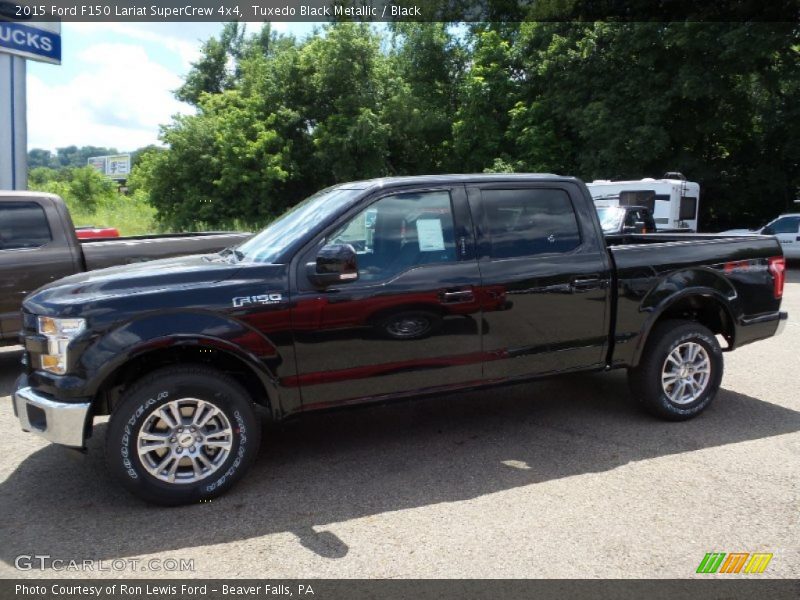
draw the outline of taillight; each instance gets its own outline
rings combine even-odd
[[[768,269],[773,277],[774,287],[773,291],[775,299],[781,299],[783,294],[785,279],[786,264],[783,255],[778,257],[773,257],[768,259]]]

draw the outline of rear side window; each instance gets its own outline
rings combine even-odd
[[[655,205],[656,195],[654,191],[650,190],[644,190],[640,191],[624,191],[620,192],[619,206],[643,206],[647,208],[653,213],[655,210]]]
[[[561,253],[571,251],[580,245],[580,237],[575,211],[566,191],[553,189],[528,189],[498,190],[482,190],[482,197],[491,243],[491,258],[507,258],[536,255],[546,253]]]
[[[0,204],[0,249],[5,250],[39,247],[48,243],[52,238],[45,213],[41,206],[33,202],[8,202]]]
[[[679,220],[694,220],[697,215],[697,198],[693,197],[681,197],[680,203]]]

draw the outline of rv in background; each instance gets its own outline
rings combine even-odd
[[[596,207],[621,206],[643,206],[649,208],[653,214],[659,232],[697,232],[698,226],[700,185],[695,182],[688,181],[679,173],[668,173],[661,179],[646,178],[640,180],[624,181],[596,180],[587,184]]]

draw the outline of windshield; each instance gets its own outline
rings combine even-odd
[[[327,188],[306,199],[287,211],[258,234],[243,243],[234,249],[233,253],[237,259],[263,263],[276,263],[289,247],[334,214],[356,196],[364,191],[359,189],[335,188]]]
[[[625,213],[624,209],[617,207],[602,207],[597,209],[598,216],[600,221],[602,230],[605,232],[609,232],[618,231],[621,227]]]

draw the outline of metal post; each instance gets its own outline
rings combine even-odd
[[[0,53],[0,189],[27,190],[27,124],[26,101],[26,60],[18,56]]]

